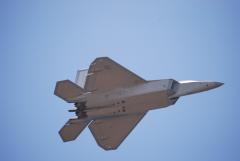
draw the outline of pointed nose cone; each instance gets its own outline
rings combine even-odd
[[[221,82],[220,82],[216,82],[216,87],[220,87],[221,86],[225,84]]]
[[[207,89],[213,89],[221,86],[225,83],[219,82],[209,82],[207,83],[209,88]]]
[[[180,82],[179,86],[178,84],[178,88],[175,93],[175,94],[172,95],[168,98],[174,98],[187,95],[201,92],[206,91],[219,87],[223,85],[223,83],[219,82],[215,82],[199,81],[192,81],[187,82],[183,81],[185,82]]]

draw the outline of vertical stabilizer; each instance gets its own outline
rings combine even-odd
[[[78,70],[77,73],[75,81],[76,84],[83,88],[84,88],[86,80],[87,75],[88,73],[88,69],[84,69],[86,70]]]

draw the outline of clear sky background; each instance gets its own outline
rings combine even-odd
[[[239,79],[240,23],[240,4],[238,0],[203,0],[199,1],[189,0],[101,0],[37,0],[33,1],[1,0],[0,5],[0,88],[1,112],[0,121],[0,160],[5,161],[111,161],[162,161],[240,161],[240,127]],[[67,103],[53,95],[56,81],[66,79],[74,80],[77,69],[86,68],[98,56],[108,56],[144,78],[149,80],[156,79],[173,78],[177,80],[191,79],[196,80],[208,80],[223,81],[225,85],[215,90],[182,98],[173,106],[166,108],[149,112],[117,150],[113,151],[105,151],[98,146],[87,128],[76,141],[63,143],[58,134],[59,130],[68,119],[74,115],[66,111],[73,106]]]

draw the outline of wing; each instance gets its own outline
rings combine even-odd
[[[88,124],[91,121],[89,120],[72,119],[69,119],[68,121],[62,128],[59,132],[59,133],[61,137],[64,142],[75,140],[78,136]]]
[[[101,119],[93,121],[89,126],[89,128],[99,146],[106,150],[112,150],[117,148],[129,134],[138,123],[143,117],[146,113],[141,113],[143,114],[129,115],[116,117],[104,119]]]
[[[124,87],[135,85],[141,83],[146,82],[145,80],[125,68],[107,57],[101,57],[96,59],[91,63],[91,64],[89,68],[88,75],[86,79],[85,89],[90,92],[99,91],[105,91],[113,89],[113,88]]]

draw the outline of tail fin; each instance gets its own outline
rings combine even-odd
[[[54,94],[59,97],[68,102],[72,102],[71,101],[73,98],[78,96],[84,93],[85,91],[85,90],[76,84],[72,82],[69,80],[65,80],[61,81],[58,81],[56,84],[56,85],[55,89]]]

